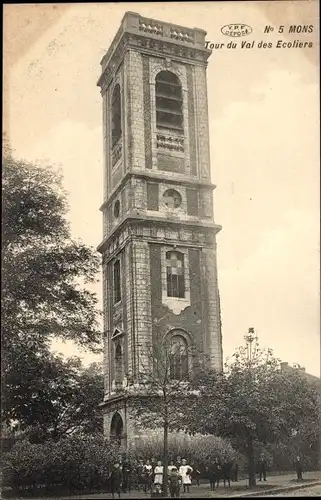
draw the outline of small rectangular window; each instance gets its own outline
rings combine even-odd
[[[187,206],[187,214],[190,215],[197,216],[198,214],[198,193],[196,189],[191,189],[187,188],[186,190]]]
[[[158,184],[154,183],[147,183],[147,209],[150,210],[157,211],[159,210],[158,189]]]

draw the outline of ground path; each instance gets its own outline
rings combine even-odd
[[[274,498],[275,497],[291,496],[292,497],[305,497],[314,496],[321,497],[321,484],[315,486],[311,486],[307,488],[302,488],[298,490],[291,492],[291,494],[288,492],[281,493],[273,495]]]
[[[224,488],[222,484],[219,488],[212,492],[207,483],[201,483],[200,486],[194,485],[191,488],[190,493],[181,493],[181,498],[216,498],[228,497],[232,498],[250,496],[249,493],[259,492],[262,494],[263,490],[268,490],[274,488],[291,488],[299,485],[302,486],[299,490],[291,491],[291,497],[295,492],[295,496],[299,496],[307,491],[307,496],[320,496],[321,486],[321,471],[309,472],[304,474],[302,483],[296,482],[296,477],[295,473],[268,477],[266,482],[257,482],[257,487],[250,490],[248,488],[248,480],[242,480],[231,483],[231,488]],[[105,500],[113,498],[110,493],[83,494],[79,493],[78,495],[66,496],[57,496],[32,498],[24,499],[21,496],[18,500]],[[149,499],[150,495],[135,491],[130,493],[121,494],[121,499]],[[310,487],[305,482],[309,483],[314,481],[320,481],[320,486]],[[274,495],[266,494],[263,496],[289,496],[289,494],[279,492]],[[13,497],[17,500],[19,497]]]

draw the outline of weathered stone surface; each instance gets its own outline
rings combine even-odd
[[[209,142],[206,81],[206,62],[209,52],[204,49],[205,31],[193,30],[158,21],[145,19],[134,13],[127,13],[109,51],[102,62],[103,74],[99,83],[102,88],[105,168],[104,172],[103,241],[99,247],[103,260],[104,361],[105,370],[104,431],[109,436],[114,414],[118,412],[123,422],[123,437],[126,441],[142,438],[131,417],[130,401],[125,396],[138,382],[138,374],[143,370],[152,369],[145,348],[152,342],[157,342],[174,333],[182,335],[198,354],[189,365],[190,369],[206,354],[210,359],[212,368],[222,369],[222,351],[219,294],[218,290],[215,235],[221,228],[213,222],[213,188],[210,177]],[[181,85],[183,126],[180,130],[160,127],[156,120],[155,78],[160,71],[172,71]],[[184,279],[184,297],[168,297],[167,278],[168,253],[173,251],[182,256]],[[112,91],[117,82],[121,88],[121,137],[112,149],[110,131]],[[121,300],[115,305],[114,279],[114,264],[118,259],[120,263]]]

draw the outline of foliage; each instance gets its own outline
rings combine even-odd
[[[23,441],[15,445],[10,452],[3,454],[3,485],[17,490],[27,487],[31,488],[40,487],[50,490],[59,488],[70,492],[97,488],[106,487],[111,465],[117,456],[118,451],[113,444],[105,440],[102,435],[90,436],[82,436],[78,435],[63,439],[58,442],[48,441],[43,444],[31,444],[27,441]]]
[[[66,218],[67,212],[66,194],[63,189],[61,175],[49,166],[41,166],[15,159],[11,153],[10,149],[7,145],[4,152],[3,165],[2,288],[2,360],[3,392],[6,402],[3,418],[9,423],[19,411],[19,399],[26,400],[24,393],[30,393],[29,381],[31,369],[33,383],[37,385],[36,377],[42,378],[43,363],[40,358],[44,357],[47,364],[50,345],[53,337],[75,341],[78,345],[98,352],[100,348],[100,334],[98,330],[97,305],[97,296],[86,288],[86,284],[95,281],[99,263],[99,259],[95,251],[79,241],[72,239]]]
[[[168,454],[169,460],[176,460],[177,457],[186,458],[190,464],[194,464],[203,470],[218,456],[222,462],[227,461],[233,461],[236,457],[236,453],[228,440],[219,437],[199,435],[191,436],[183,432],[170,432],[168,438]],[[163,453],[163,437],[161,431],[130,445],[129,451],[136,460],[142,459],[146,460],[151,458],[162,459]]]
[[[101,411],[98,407],[103,398],[104,388],[102,369],[100,365],[94,363],[87,368],[83,368],[79,358],[72,358],[65,360],[58,356],[49,353],[40,358],[36,356],[36,364],[29,367],[29,372],[25,381],[26,393],[17,397],[12,406],[16,411],[11,415],[19,424],[19,431],[32,442],[39,443],[49,439],[58,440],[63,436],[75,433],[93,434],[103,432],[103,427]],[[35,368],[41,370],[42,377],[37,376],[34,371]],[[4,405],[9,404],[6,399]]]
[[[298,442],[297,437],[294,437],[287,442],[272,443],[267,445],[263,451],[271,457],[270,466],[270,470],[275,471],[292,471],[294,467],[294,459],[298,454],[301,458],[304,470],[319,470],[319,460],[320,448],[318,439],[315,443],[310,443],[302,437]]]
[[[300,429],[304,422],[308,421],[314,429],[318,428],[320,410],[320,399],[318,394],[298,372],[286,373],[279,369],[279,363],[270,350],[266,351],[261,350],[256,342],[253,356],[249,357],[245,349],[241,348],[235,353],[233,362],[226,366],[225,373],[205,373],[192,383],[199,390],[199,394],[190,401],[190,408],[185,413],[185,428],[191,431],[207,434],[214,434],[230,438],[233,445],[248,457],[250,484],[255,484],[255,447],[275,443],[289,442],[294,429]]]

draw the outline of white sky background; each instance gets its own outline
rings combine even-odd
[[[96,82],[100,74],[100,61],[110,44],[126,11],[131,10],[145,16],[189,27],[198,27],[207,30],[207,40],[226,43],[230,40],[219,32],[221,27],[232,22],[243,22],[253,27],[253,34],[248,40],[267,41],[303,39],[314,41],[314,49],[241,49],[213,51],[208,67],[208,85],[212,178],[217,187],[214,193],[215,220],[224,227],[218,236],[219,282],[221,297],[224,357],[230,356],[242,342],[248,327],[255,327],[262,347],[271,347],[277,356],[291,363],[301,363],[310,373],[320,376],[319,175],[319,124],[318,35],[263,35],[264,25],[314,24],[317,29],[317,2],[247,2],[198,2],[185,4],[79,4],[54,8],[64,10],[59,18],[41,34],[34,43],[20,54],[13,54],[8,75],[7,114],[9,135],[16,156],[31,160],[42,160],[62,166],[70,203],[70,218],[73,235],[96,247],[102,238],[102,216],[99,210],[103,196],[102,101]],[[10,30],[10,9],[15,8],[19,14],[22,29],[10,36],[23,38],[23,26],[29,26],[27,6],[6,6],[8,18],[5,30]],[[76,353],[74,346],[55,342],[55,348],[69,356]],[[45,6],[37,5],[37,12],[50,18],[50,10]],[[91,355],[81,354],[86,363],[98,359]],[[101,282],[94,288],[101,297]]]

